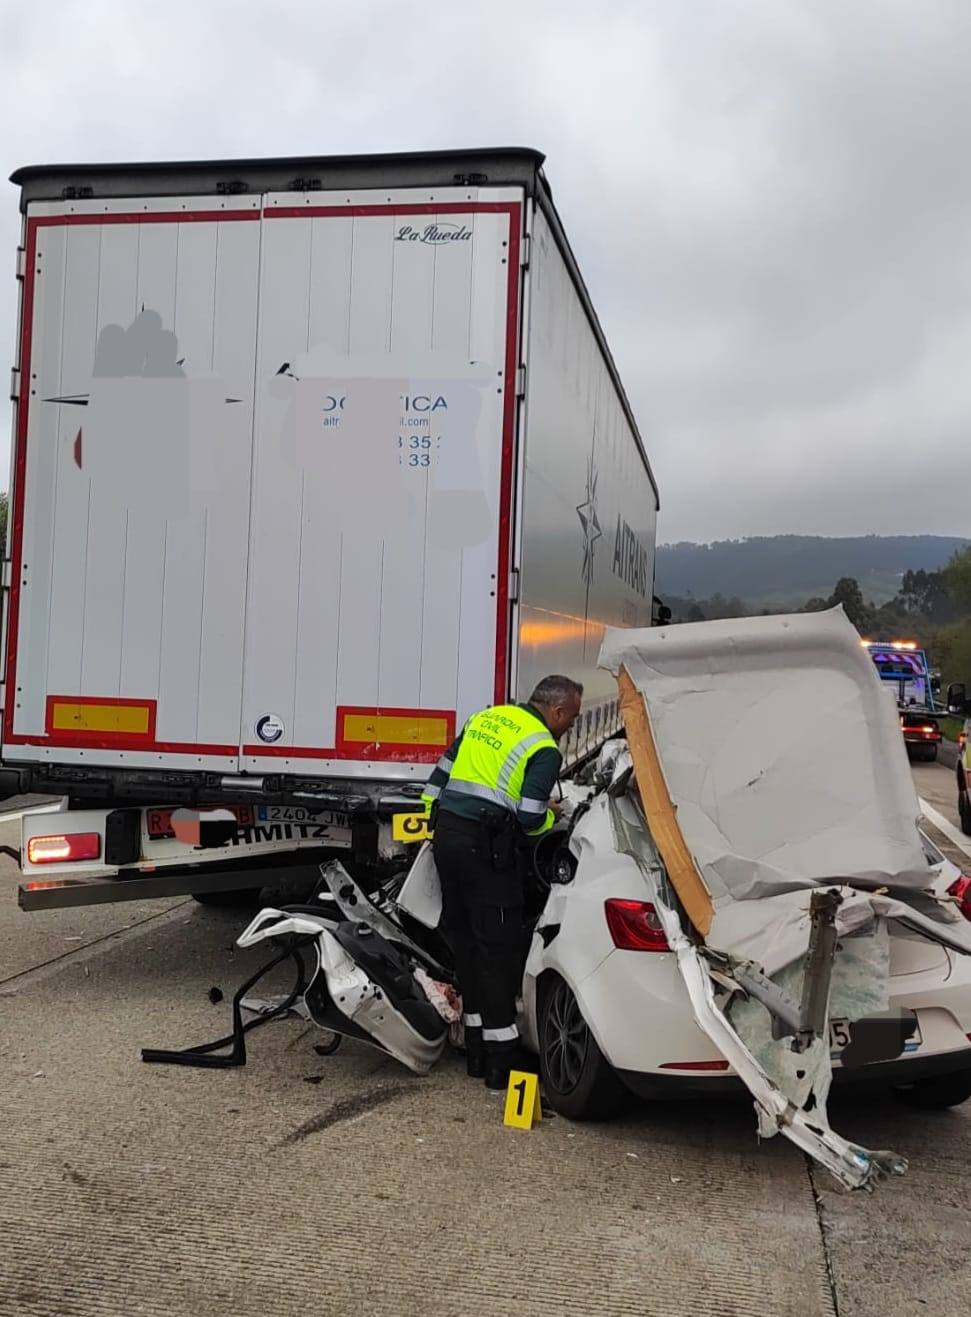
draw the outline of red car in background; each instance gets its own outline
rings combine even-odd
[[[944,736],[936,719],[925,711],[914,711],[901,711],[900,716],[901,726],[909,757],[915,760],[930,761],[936,760],[939,745]]]

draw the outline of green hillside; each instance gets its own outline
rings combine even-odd
[[[896,596],[905,570],[936,571],[945,565],[955,551],[968,545],[971,540],[944,536],[875,536],[838,538],[786,535],[699,544],[684,542],[657,547],[656,586],[657,594],[704,599],[716,594],[742,599],[751,606],[778,608],[800,605],[813,596],[828,596],[839,577],[850,576],[859,581],[864,597],[878,605]]]

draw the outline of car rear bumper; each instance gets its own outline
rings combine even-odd
[[[848,1088],[857,1085],[907,1086],[925,1078],[971,1070],[971,1046],[952,1051],[927,1055],[915,1055],[853,1068],[833,1067],[833,1087]],[[688,1072],[664,1074],[619,1070],[618,1075],[627,1088],[636,1096],[658,1100],[688,1096],[715,1096],[735,1093],[740,1095],[749,1093],[741,1079],[735,1074]]]

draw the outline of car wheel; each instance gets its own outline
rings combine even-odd
[[[960,823],[962,832],[966,835],[971,836],[971,803],[967,791],[959,791],[958,803]]]
[[[935,743],[923,749],[922,759],[926,762],[936,762],[938,755],[938,747]]]
[[[237,889],[193,893],[193,899],[201,905],[211,907],[250,907],[258,904],[258,897],[263,888],[241,888]]]
[[[626,1092],[621,1082],[601,1052],[581,1012],[575,997],[567,983],[556,975],[549,975],[544,979],[541,989],[538,1024],[540,1070],[545,1097],[553,1110],[573,1120],[601,1119],[613,1115],[621,1106]]]
[[[919,1080],[911,1086],[897,1090],[898,1096],[907,1104],[922,1111],[941,1110],[959,1105],[971,1098],[971,1071],[961,1071],[953,1073],[930,1077]]]

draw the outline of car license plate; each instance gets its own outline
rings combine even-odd
[[[851,1041],[850,1028],[850,1022],[845,1019],[832,1019],[829,1024],[831,1056],[838,1057]],[[915,1030],[905,1044],[902,1056],[917,1051],[922,1041],[919,1023],[915,1023]]]

